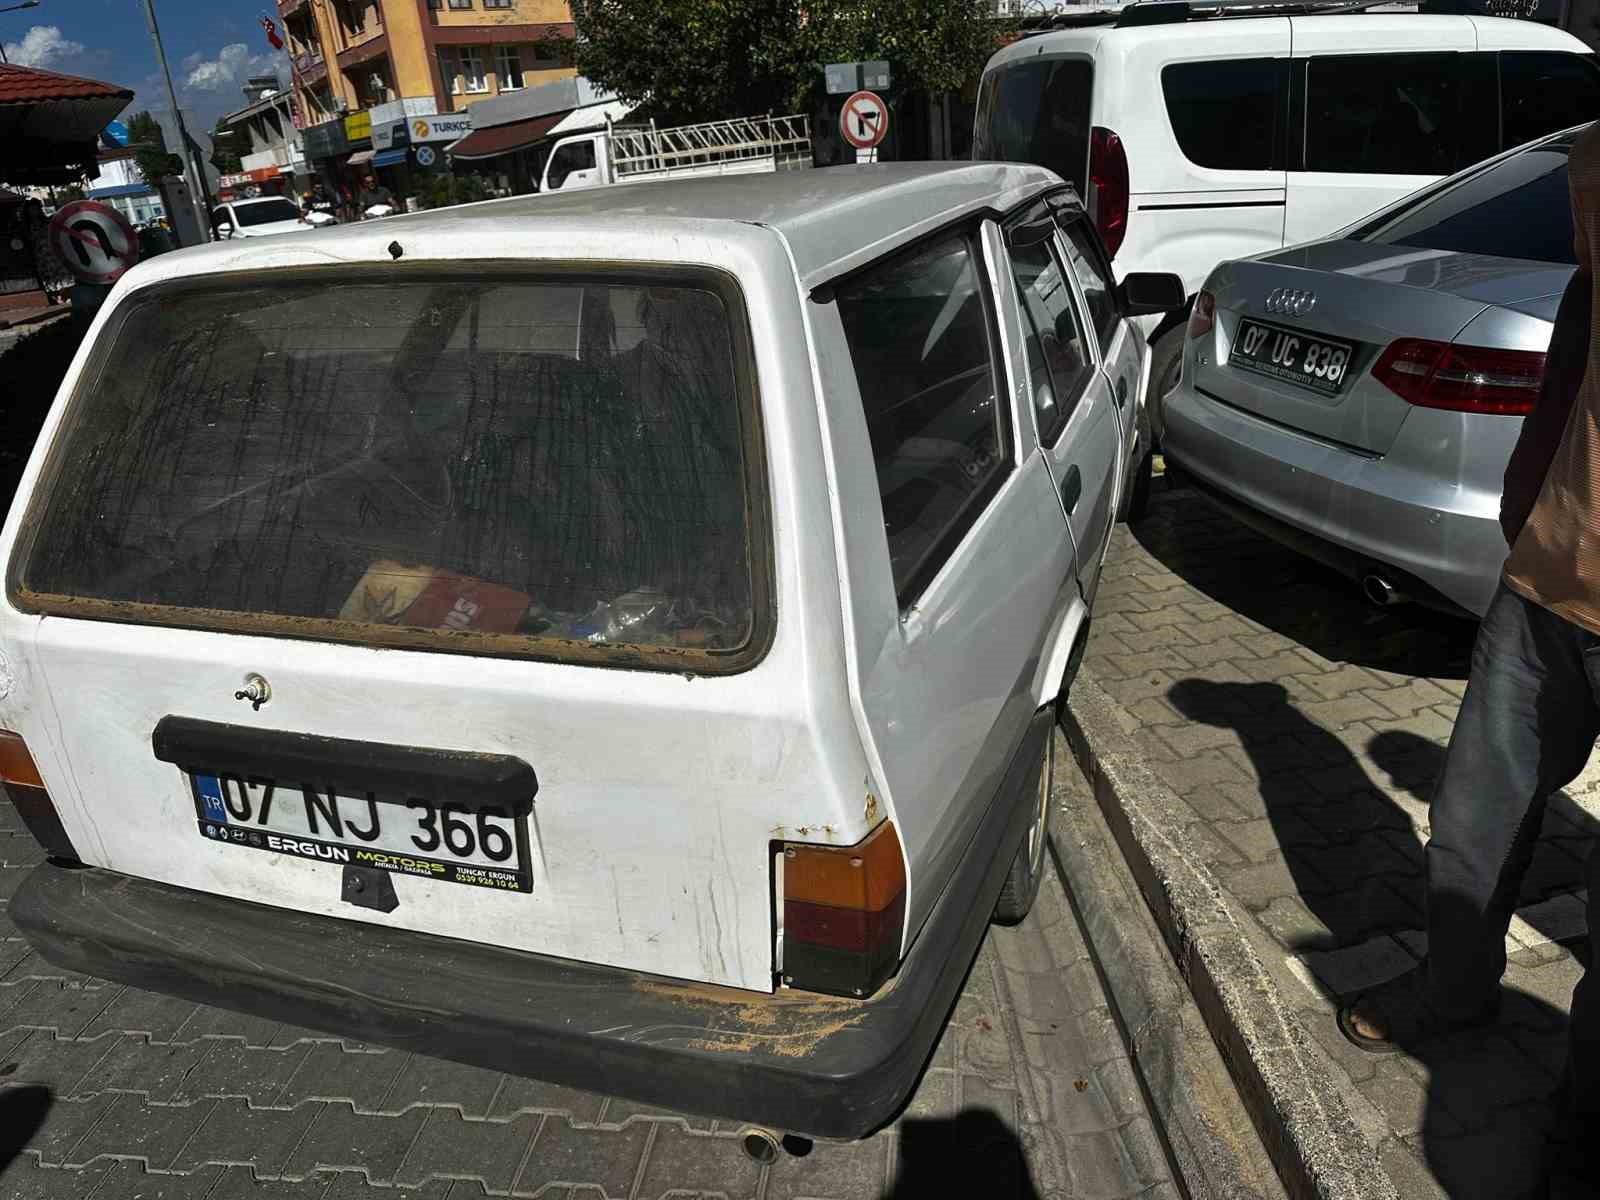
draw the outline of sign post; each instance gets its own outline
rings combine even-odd
[[[845,141],[857,150],[857,163],[877,161],[877,148],[887,134],[889,122],[888,106],[880,96],[871,91],[863,90],[854,93],[844,102],[840,115],[840,131]]]

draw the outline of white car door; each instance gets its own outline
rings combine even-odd
[[[1499,123],[1494,56],[1474,53],[1477,41],[1470,22],[1431,21],[1426,52],[1350,53],[1348,39],[1337,40],[1322,19],[1293,18],[1295,31],[1291,93],[1291,126],[1304,131],[1288,174],[1285,244],[1294,244],[1323,237],[1441,177],[1495,154],[1498,148]],[[1414,43],[1398,36],[1391,44],[1398,49]],[[1363,42],[1373,41],[1364,21],[1363,26]]]
[[[1071,539],[1044,455],[1033,437],[1011,279],[996,225],[976,220],[857,272],[809,306],[850,582],[849,618],[860,713],[909,863],[908,928],[914,935],[964,849],[1039,701],[1038,668],[1068,609],[1081,612]]]
[[[1125,456],[1112,385],[1097,363],[1094,332],[1087,320],[1049,208],[1041,204],[1006,226],[1007,257],[1021,302],[1030,399],[1037,436],[1078,552],[1078,573],[1085,600],[1092,599],[1114,518],[1120,465]]]

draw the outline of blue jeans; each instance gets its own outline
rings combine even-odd
[[[1504,940],[1540,830],[1547,798],[1576,778],[1586,764],[1600,730],[1600,637],[1519,596],[1502,583],[1479,629],[1466,690],[1431,807],[1431,837],[1426,849],[1429,999],[1432,1007],[1447,1018],[1467,1020],[1492,1014],[1506,962]]]

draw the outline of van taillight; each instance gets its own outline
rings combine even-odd
[[[900,844],[892,823],[885,821],[860,842],[842,847],[787,842],[782,844],[781,897],[783,923],[782,976],[785,984],[795,988],[836,995],[864,996],[873,992],[892,975],[898,964],[905,910],[906,881]]]
[[[1087,205],[1089,213],[1101,238],[1108,257],[1114,259],[1126,236],[1130,201],[1130,188],[1127,156],[1121,138],[1106,128],[1096,127],[1091,132]]]
[[[63,827],[31,755],[22,737],[14,733],[0,731],[0,783],[29,831],[44,850],[53,857],[77,861],[77,853]]]
[[[1496,415],[1526,415],[1532,412],[1545,369],[1545,353],[1458,345],[1424,339],[1404,338],[1391,342],[1372,369],[1373,376],[1395,393],[1415,406]]]

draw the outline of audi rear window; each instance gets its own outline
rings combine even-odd
[[[1513,155],[1458,182],[1443,185],[1433,194],[1387,218],[1354,232],[1356,238],[1377,243],[1575,265],[1574,243],[1567,169],[1570,143],[1565,137]]]
[[[484,271],[349,281],[322,273],[165,287],[131,303],[74,397],[34,504],[36,532],[19,553],[12,596],[24,608],[79,616],[417,647],[687,669],[736,670],[759,652],[763,625],[764,506],[754,504],[753,398],[738,290],[728,281],[508,277]]]

